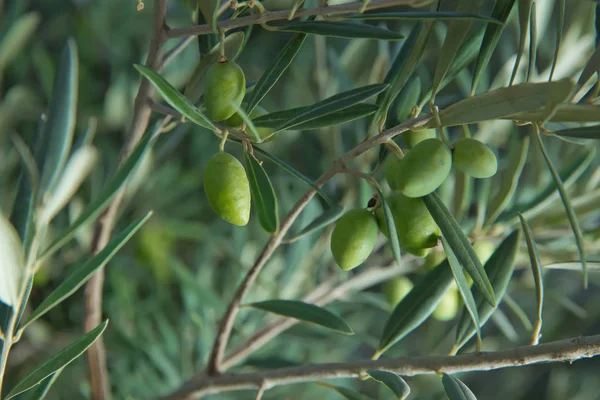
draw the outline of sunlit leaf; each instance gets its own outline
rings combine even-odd
[[[446,393],[449,399],[450,400],[477,400],[476,396],[472,392],[463,382],[451,375],[443,374],[442,382]]]
[[[540,259],[536,244],[531,230],[527,222],[520,213],[519,215],[528,248],[530,261],[536,289],[537,311],[537,318],[535,327],[533,331],[532,345],[537,345],[541,336],[543,302],[544,294],[544,290]]]
[[[300,33],[293,36],[277,56],[274,61],[261,77],[254,88],[249,98],[247,111],[249,115],[277,82],[295,58],[304,43],[307,35]]]
[[[500,303],[505,293],[513,273],[521,235],[521,230],[515,230],[507,237],[503,241],[485,264],[485,269],[489,277],[498,303]],[[477,332],[467,312],[463,311],[458,324],[455,344],[451,353],[455,353]],[[481,326],[482,328],[495,310],[485,299],[479,291],[472,290],[477,307]]]
[[[378,39],[387,40],[399,40],[405,38],[402,34],[386,29],[374,25],[345,22],[313,21],[299,21],[277,26],[276,29],[279,31],[321,35],[326,36],[357,39],[358,38]]]
[[[167,102],[170,105],[177,111],[192,122],[207,129],[214,131],[218,130],[216,126],[203,114],[182,94],[161,76],[149,68],[137,64],[133,66],[145,77],[149,80]]]
[[[108,323],[108,319],[95,328],[73,342],[58,353],[46,361],[35,369],[15,386],[8,394],[5,399],[8,400],[40,383],[46,378],[57,371],[64,368],[88,349],[104,331]]]
[[[368,374],[375,380],[382,383],[390,389],[394,394],[398,400],[403,400],[407,398],[410,394],[410,388],[406,382],[398,375],[392,372],[381,370],[367,370]]]
[[[149,218],[152,213],[150,212],[130,225],[118,235],[113,238],[100,252],[86,262],[74,267],[73,271],[51,292],[31,314],[27,320],[20,328],[22,330],[49,311],[62,301],[70,296],[92,277],[95,271],[107,264],[112,258],[131,238],[143,225]]]
[[[23,253],[21,241],[17,232],[8,219],[7,219],[0,213],[0,252],[1,256],[0,281],[0,301],[9,306],[17,306],[25,267],[25,258]]]
[[[247,306],[282,315],[315,324],[343,334],[351,335],[355,334],[349,325],[339,316],[325,309],[315,305],[295,300],[269,300],[265,301],[246,304]]]
[[[435,192],[423,197],[423,201],[448,243],[450,247],[456,256],[461,266],[466,270],[473,280],[473,284],[478,291],[483,294],[485,298],[493,307],[497,304],[494,295],[494,291],[486,273],[479,259],[467,237],[465,235],[460,226]]]

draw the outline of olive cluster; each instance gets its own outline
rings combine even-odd
[[[249,222],[251,205],[251,193],[248,179],[244,167],[235,157],[228,153],[221,151],[209,159],[204,174],[204,189],[210,206],[219,217],[228,222],[238,226],[244,226]],[[233,61],[222,57],[209,68],[206,74],[206,83],[204,89],[204,102],[207,116],[214,122],[221,122],[229,127],[238,129],[242,128],[244,122],[231,103],[241,106],[246,92],[246,80],[243,70]],[[257,105],[248,117],[255,118],[268,113],[264,108]],[[260,128],[256,131],[261,138],[266,138],[274,131],[269,128]]]
[[[439,228],[421,198],[433,192],[448,178],[452,166],[474,178],[485,178],[493,176],[497,170],[497,160],[492,150],[481,142],[471,138],[461,139],[454,142],[451,149],[442,141],[436,138],[436,132],[432,128],[405,132],[405,142],[410,150],[401,158],[391,155],[385,162],[385,178],[392,191],[385,199],[392,214],[397,233],[398,241],[402,250],[418,257],[426,257],[432,248],[437,246],[441,233]],[[388,237],[388,230],[382,208],[376,204],[371,211],[367,209],[352,210],[344,215],[336,224],[331,239],[331,249],[336,262],[343,270],[350,270],[363,263],[373,250],[379,230]]]

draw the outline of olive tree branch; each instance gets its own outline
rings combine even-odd
[[[121,151],[120,157],[120,163],[124,162],[139,142],[148,126],[151,114],[151,110],[147,100],[152,96],[154,90],[149,81],[143,78],[135,100],[132,120],[128,132],[127,141]],[[90,378],[92,399],[97,400],[109,399],[111,395],[107,366],[106,353],[103,341],[101,337],[88,349],[87,354]],[[167,0],[155,0],[154,8],[153,29],[148,56],[145,65],[157,71],[162,64],[161,50],[167,39],[167,27],[166,22]],[[93,329],[101,322],[102,314],[102,294],[104,278],[104,270],[100,267],[88,282],[85,292],[85,312],[84,328],[87,333]],[[94,254],[99,253],[107,244],[116,221],[119,208],[124,199],[124,191],[120,190],[108,207],[96,221],[91,249]]]
[[[389,359],[356,361],[343,363],[316,364],[298,367],[283,368],[252,373],[234,374],[226,374],[212,377],[206,376],[188,381],[176,392],[161,399],[165,400],[175,400],[192,398],[219,392],[258,388],[262,386],[266,390],[277,386],[328,379],[359,377],[361,373],[369,369],[392,371],[402,376],[445,373],[450,374],[477,371],[485,371],[536,364],[579,360],[600,355],[600,335],[595,335],[552,342],[534,346],[528,345],[500,351],[475,353],[453,356],[434,356],[402,357]]]
[[[244,17],[222,21],[217,24],[217,27],[226,31],[236,28],[256,24],[264,24],[271,21],[282,20],[288,20],[289,14],[289,10],[283,10],[281,11],[268,11],[261,14],[259,13]],[[327,16],[345,14],[359,12],[364,5],[362,1],[332,6],[326,6],[297,10],[294,15],[294,19],[305,16]],[[174,28],[169,30],[168,37],[173,38],[188,36],[211,34],[213,32],[207,24],[183,28]],[[372,10],[397,6],[402,5],[413,6],[422,6],[417,0],[374,0],[368,4],[365,10]]]
[[[310,189],[297,202],[282,222],[279,232],[270,238],[256,261],[239,286],[221,321],[209,359],[207,367],[207,373],[212,376],[220,372],[225,349],[230,337],[234,322],[240,307],[241,302],[265,264],[277,248],[295,220],[316,193],[314,189]],[[405,131],[425,124],[431,117],[427,116],[419,118],[413,118],[400,125],[385,131],[376,136],[362,142],[341,158],[333,163],[332,167],[317,180],[316,185],[321,187],[339,172],[343,171],[346,164],[352,160],[375,146],[386,142]]]

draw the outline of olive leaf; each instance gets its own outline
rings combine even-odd
[[[600,139],[600,125],[592,125],[594,126],[577,127],[573,128],[569,128],[558,130],[553,132],[553,136],[554,135],[565,138],[589,139],[593,139],[597,140]]]
[[[220,1],[218,0],[198,0],[197,4],[204,18],[207,22],[211,30],[214,34],[218,34],[217,25],[217,16],[218,18],[217,12],[219,7]]]
[[[345,19],[356,20],[416,20],[420,21],[427,20],[449,20],[476,21],[487,22],[495,26],[503,26],[503,21],[495,17],[493,13],[491,17],[483,15],[472,13],[452,11],[427,11],[391,12],[387,12],[371,11],[360,14],[353,14],[344,16]]]
[[[92,277],[94,272],[108,263],[114,256],[131,238],[144,224],[151,216],[153,212],[149,212],[143,217],[131,224],[118,235],[113,238],[101,251],[89,260],[74,268],[73,272],[65,278],[59,286],[51,292],[31,314],[25,323],[19,329],[22,331],[33,322],[41,317],[61,302],[70,296]]]
[[[6,68],[23,50],[34,36],[36,30],[39,25],[42,16],[36,12],[29,12],[19,17],[15,22],[10,25],[9,29],[4,31],[2,40],[0,42],[0,80],[1,82],[3,73]]]
[[[532,344],[534,345],[538,344],[542,325],[542,315],[544,292],[543,279],[542,275],[540,258],[534,238],[533,233],[526,220],[520,213],[519,215],[520,220],[527,244],[531,266],[535,284],[537,305],[537,317],[535,329],[533,331]]]
[[[259,217],[259,221],[264,230],[271,234],[276,234],[279,229],[279,218],[277,198],[273,187],[269,178],[266,172],[260,163],[249,152],[245,152],[247,171],[252,197]]]
[[[59,377],[64,368],[63,368],[56,371],[45,378],[38,384],[14,397],[15,400],[41,400],[45,398],[49,391],[51,387]]]
[[[329,225],[337,220],[344,214],[345,210],[344,206],[335,205],[330,207],[304,227],[300,232],[296,234],[291,238],[286,240],[287,243],[291,243],[296,241],[308,234]]]
[[[525,79],[525,82],[529,82],[530,78],[535,67],[537,51],[537,30],[536,7],[536,2],[534,1],[531,5],[530,17],[529,28],[529,36],[530,40],[529,49],[529,61]]]
[[[514,5],[515,0],[497,0],[490,16],[504,24],[488,24],[485,31],[481,46],[481,49],[474,69],[471,87],[471,95],[475,94],[482,73],[486,68],[498,43]]]
[[[476,396],[472,392],[463,382],[451,375],[443,374],[442,381],[444,388],[449,400],[477,400]]]
[[[390,245],[395,260],[398,265],[402,265],[401,262],[401,249],[400,245],[396,226],[393,214],[386,201],[384,195],[380,190],[379,195],[380,201],[383,212]]]
[[[554,166],[544,146],[539,129],[535,129],[534,134],[537,140],[540,149],[550,171],[554,180],[562,201],[572,229],[574,235],[580,258],[582,263],[584,279],[584,288],[587,288],[588,282],[588,272],[587,267],[586,252],[582,236],[581,228],[574,209],[572,207],[570,198],[564,186],[561,178],[558,172]]]
[[[589,79],[591,77],[600,70],[600,45],[598,45],[596,49],[587,62],[580,75],[577,81],[579,86],[583,86]]]
[[[449,263],[446,259],[417,281],[412,289],[396,306],[387,321],[382,334],[379,344],[379,348],[374,358],[378,357],[396,343],[422,324],[433,312],[444,296],[449,289],[453,281],[453,277]]]
[[[494,291],[486,273],[478,257],[469,241],[463,232],[460,226],[435,192],[422,198],[427,208],[434,219],[462,267],[467,271],[473,280],[474,286],[484,297],[495,308],[496,302],[494,295]]]
[[[219,129],[182,94],[161,76],[149,68],[136,64],[134,66],[143,76],[149,80],[167,102],[170,105],[177,111],[189,120],[196,124],[212,131],[216,131]]]
[[[387,89],[390,86],[386,84],[374,84],[357,88],[343,92],[316,103],[311,106],[306,107],[288,120],[280,125],[275,130],[276,132],[292,128],[299,125],[355,105]]]
[[[528,29],[530,20],[530,14],[533,2],[533,0],[518,0],[519,24],[519,42],[518,46],[517,55],[511,76],[510,80],[509,85],[512,86],[516,77],[520,64],[525,48],[525,43],[527,36]]]
[[[508,236],[501,243],[485,264],[485,268],[489,277],[498,303],[502,300],[507,288],[513,273],[521,235],[521,230],[515,230]],[[476,333],[476,329],[472,322],[471,318],[466,311],[463,311],[459,320],[457,327],[455,344],[451,353],[455,353]],[[483,327],[495,310],[486,300],[481,293],[472,289],[472,290],[478,313],[481,328]]]
[[[515,114],[499,118],[523,121],[540,121],[545,119],[550,114],[549,122],[600,122],[600,105],[582,104],[567,104],[563,103],[558,105],[552,115],[547,108],[542,108],[541,110],[520,112]]]
[[[556,13],[557,21],[556,44],[548,81],[552,81],[556,68],[558,61],[561,44],[563,35],[564,27],[566,0],[558,0],[558,12]]]
[[[0,213],[0,254],[2,254],[2,268],[0,268],[0,301],[8,306],[15,306],[19,303],[20,290],[25,268],[25,259],[22,248],[22,244],[18,234],[13,225]]]
[[[368,370],[367,373],[375,380],[382,383],[390,389],[394,394],[398,400],[403,400],[407,398],[410,394],[410,388],[406,382],[398,375],[392,372],[380,370]]]
[[[37,385],[49,376],[57,371],[61,370],[86,351],[100,336],[104,331],[108,323],[108,319],[89,332],[85,334],[76,340],[52,357],[36,368],[22,380],[14,386],[4,399],[8,400],[29,389]]]
[[[371,25],[347,22],[311,21],[299,21],[274,27],[279,31],[288,32],[295,32],[307,34],[313,34],[334,37],[355,39],[360,38],[388,40],[399,40],[404,38],[404,35],[390,30]]]
[[[327,328],[336,332],[348,335],[353,335],[354,333],[351,327],[339,316],[321,307],[311,304],[296,300],[268,300],[259,302],[245,304],[245,306],[259,309],[273,313],[293,318],[318,325]]]
[[[300,50],[305,41],[307,34],[300,33],[293,36],[277,56],[274,63],[265,71],[257,83],[248,101],[247,113],[250,114],[268,93],[281,77],[295,58]]]

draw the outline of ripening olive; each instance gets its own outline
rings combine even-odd
[[[390,305],[394,307],[412,290],[413,286],[412,282],[406,276],[402,276],[385,282],[383,286],[383,290],[387,300]]]
[[[234,113],[230,118],[225,121],[226,125],[236,128],[240,128],[244,122],[238,113]],[[256,106],[249,116],[252,120],[261,116],[268,114],[267,110],[260,106]],[[257,132],[260,137],[264,139],[270,135],[274,130],[273,128],[256,128]],[[274,135],[268,139],[263,141],[268,142],[274,139]]]
[[[251,196],[249,182],[243,166],[235,157],[228,153],[220,152],[211,157],[208,162],[204,175],[204,187],[208,200],[209,204],[218,216],[226,221],[238,226],[244,226],[249,222],[251,203]]]
[[[456,283],[453,281],[452,285],[444,295],[441,301],[433,312],[433,317],[440,321],[448,321],[453,319],[456,315],[458,311],[460,304],[460,295]]]
[[[245,76],[241,68],[233,61],[227,60],[223,62],[215,62],[208,70],[205,77],[204,98],[204,103],[206,107],[206,113],[211,120],[217,122],[225,120],[231,117],[236,111],[230,103],[233,102],[239,106],[243,100],[246,90],[246,85]]]
[[[395,181],[399,191],[405,195],[412,198],[425,196],[436,190],[444,181],[448,177],[452,162],[452,153],[444,143],[437,139],[427,139],[417,144],[412,150],[410,150],[401,161],[397,170]]]
[[[453,145],[454,149],[452,155],[452,161],[454,166],[459,170],[475,178],[487,178],[493,176],[497,171],[497,160],[495,155],[489,147],[477,140],[469,138],[457,140]]]
[[[422,129],[420,130],[410,130],[403,133],[402,135],[406,144],[408,148],[413,148],[419,143],[427,139],[436,138],[436,129]]]
[[[393,216],[400,246],[403,250],[418,257],[425,257],[429,252],[429,248],[436,246],[440,235],[439,229],[422,200],[418,198],[409,198],[397,192],[389,196],[386,200]],[[387,226],[382,208],[376,210],[377,219],[381,231],[387,236]]]
[[[385,178],[388,184],[392,190],[398,190],[398,187],[396,181],[398,174],[399,165],[401,160],[397,157],[392,154],[388,156],[384,166],[384,172]]]
[[[444,251],[434,251],[429,254],[426,258],[423,266],[425,271],[428,271],[432,269],[437,266],[444,261],[447,257]]]
[[[378,231],[377,221],[371,212],[365,209],[356,209],[348,212],[340,218],[336,224],[331,237],[331,249],[335,261],[343,270],[351,270],[364,262],[374,249]]]

